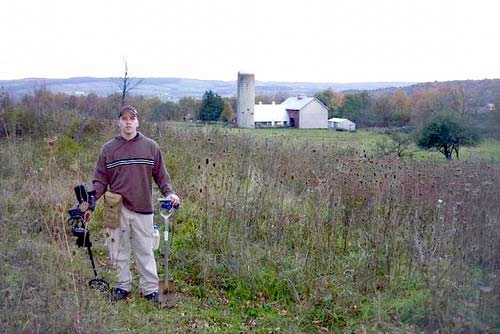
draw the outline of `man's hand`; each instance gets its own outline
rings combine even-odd
[[[90,207],[88,202],[83,202],[79,205],[79,209],[82,213],[83,211],[83,221],[86,223],[90,221],[91,219],[91,212]]]
[[[90,210],[88,210],[84,212],[84,216],[83,217],[84,223],[88,223],[91,219],[92,218],[92,214]]]
[[[78,208],[79,208],[81,212],[85,212],[89,209],[89,205],[88,202],[81,202],[83,203],[79,204]]]
[[[172,194],[168,196],[167,195],[167,199],[171,201],[173,206],[181,205],[180,204],[180,199],[176,194]]]

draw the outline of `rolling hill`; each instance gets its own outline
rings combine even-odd
[[[14,97],[19,97],[32,92],[36,89],[44,87],[52,92],[74,95],[82,95],[94,93],[100,96],[106,96],[120,91],[120,78],[114,78],[76,77],[64,79],[32,78],[13,80],[0,80],[0,87]],[[180,78],[143,78],[142,83],[133,90],[132,94],[148,97],[156,96],[163,100],[170,100],[175,101],[185,96],[201,97],[206,90],[211,90],[224,97],[236,95],[237,86],[236,81],[203,80]],[[361,83],[327,83],[293,82],[256,81],[256,95],[272,95],[278,93],[289,95],[312,95],[321,90],[332,89],[337,91],[354,90],[371,90],[392,87],[404,87],[413,84],[408,82],[383,82]]]

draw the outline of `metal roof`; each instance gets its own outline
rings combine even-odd
[[[293,110],[300,110],[306,106],[309,103],[315,99],[314,97],[290,97],[285,100],[285,101],[280,104],[284,105],[286,109]]]
[[[347,121],[354,124],[355,123],[349,120],[350,119],[340,118],[331,118],[327,120],[330,122],[343,122]]]

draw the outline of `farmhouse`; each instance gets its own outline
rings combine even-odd
[[[356,127],[355,123],[347,119],[341,118],[332,118],[328,120],[328,127],[339,131],[355,131]]]
[[[298,97],[290,97],[280,104],[264,104],[260,103],[254,106],[254,117],[255,127],[285,127],[308,128],[328,128],[328,111],[327,107],[314,97],[306,97],[300,96]]]

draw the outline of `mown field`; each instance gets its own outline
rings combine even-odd
[[[93,274],[85,250],[77,248],[65,222],[68,208],[74,203],[73,187],[80,182],[90,183],[93,168],[100,146],[116,131],[104,125],[99,131],[90,129],[79,141],[62,132],[47,138],[7,138],[0,141],[0,187],[2,194],[0,202],[0,286],[2,290],[0,332],[52,333],[406,333],[498,333],[500,329],[500,164],[500,143],[489,141],[461,153],[463,160],[447,162],[437,154],[410,149],[414,154],[402,159],[376,153],[376,143],[383,134],[366,131],[347,133],[322,130],[241,130],[215,126],[191,126],[179,123],[143,124],[143,131],[157,140],[163,149],[174,185],[184,202],[174,219],[172,269],[180,299],[177,309],[159,310],[140,298],[136,279],[134,294],[128,302],[111,304],[105,296],[85,286]],[[102,206],[98,207],[90,226],[100,274],[113,282],[113,269],[107,259],[102,226]]]

